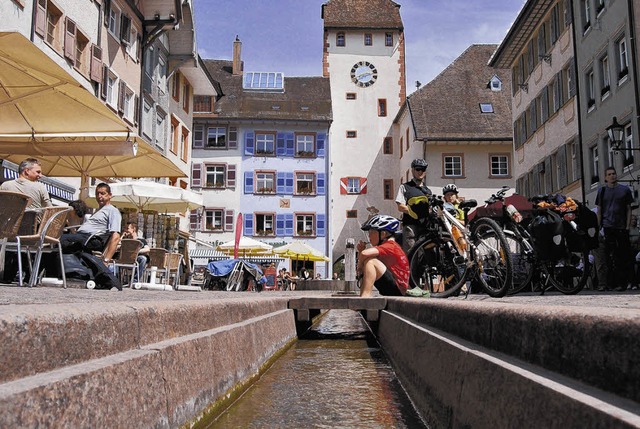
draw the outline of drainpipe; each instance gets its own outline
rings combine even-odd
[[[574,81],[575,89],[575,96],[577,109],[578,127],[577,142],[578,140],[581,169],[581,179],[582,183],[581,190],[581,199],[586,205],[586,194],[585,189],[586,185],[586,181],[584,173],[585,169],[583,144],[582,139],[582,125],[579,84],[578,74],[577,49],[577,29],[575,18],[574,1],[570,0],[571,11],[572,15],[573,39],[573,64],[575,72],[575,77]]]
[[[30,41],[34,43],[35,37],[35,33],[36,17],[38,2],[38,0],[33,0],[32,15],[31,25],[30,32]]]

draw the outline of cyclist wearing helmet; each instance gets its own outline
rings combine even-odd
[[[363,224],[361,229],[368,232],[369,242],[374,246],[367,249],[365,241],[359,241],[357,245],[358,254],[357,271],[361,278],[360,297],[370,297],[374,286],[382,296],[403,296],[408,288],[409,266],[408,260],[403,250],[395,241],[393,237],[399,226],[399,222],[396,218],[385,215],[376,215]]]
[[[425,220],[428,208],[428,201],[427,196],[432,194],[431,190],[425,185],[426,171],[428,164],[424,159],[419,158],[412,161],[411,165],[412,179],[400,185],[396,200],[398,210],[403,213],[402,220],[403,227],[402,236],[403,249],[408,253],[415,243],[418,232]]]
[[[458,198],[458,187],[454,184],[447,184],[442,188],[442,192],[444,201],[443,208],[456,217],[457,220],[463,222],[464,218],[464,213],[458,207],[460,202],[461,202]]]

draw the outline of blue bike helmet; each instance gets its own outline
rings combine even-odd
[[[393,235],[398,229],[400,224],[399,220],[391,216],[385,215],[375,215],[362,225],[361,229],[365,231],[372,229],[378,231],[386,231]]]

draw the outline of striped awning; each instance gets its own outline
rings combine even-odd
[[[194,260],[194,265],[206,265],[211,261],[223,260],[232,258],[232,256],[216,250],[208,248],[196,248],[189,250],[189,257]],[[276,255],[252,255],[250,256],[242,256],[239,258],[254,263],[280,262],[285,260],[283,258]]]
[[[76,189],[58,180],[47,177],[41,177],[40,182],[44,184],[47,190],[51,196],[60,200],[67,202],[67,203],[73,200]],[[18,165],[6,160],[2,160],[2,176],[4,180],[11,180],[19,178]]]

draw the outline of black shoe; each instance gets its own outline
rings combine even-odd
[[[621,291],[626,291],[626,286],[619,286],[613,289],[615,291],[623,292]]]

